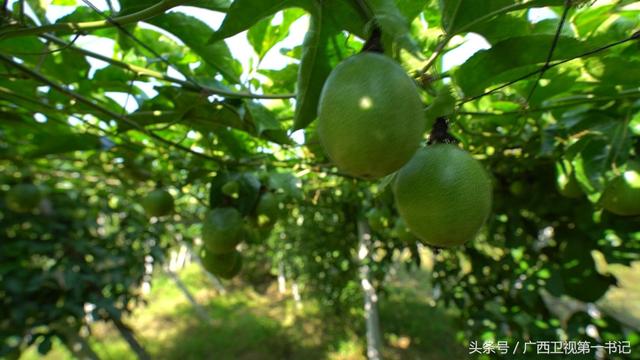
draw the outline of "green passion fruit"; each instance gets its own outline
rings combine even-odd
[[[464,244],[475,236],[489,215],[492,199],[492,188],[490,180],[482,165],[467,152],[451,144],[436,144],[420,150],[398,173],[393,186],[397,209],[411,232],[428,244],[445,248]]]
[[[210,253],[217,254],[221,254],[228,253],[234,250],[238,243],[242,240],[243,230],[243,220],[239,211],[234,208],[215,208],[207,213],[202,226],[202,238],[205,247]]]
[[[617,215],[627,216],[640,215],[640,163],[634,163],[624,172],[610,181],[603,192],[600,202],[605,209]]]
[[[151,192],[142,200],[142,205],[146,213],[150,216],[154,216],[158,217],[167,215],[173,212],[174,208],[174,200],[172,196],[168,192],[164,190],[159,189]]]
[[[236,276],[242,268],[242,256],[238,251],[234,250],[232,252],[221,254],[216,254],[205,251],[202,261],[203,266],[206,270],[215,275],[224,279],[230,279]]]
[[[412,80],[398,64],[386,56],[375,53],[361,53],[342,62],[333,70],[323,87],[318,108],[318,132],[320,141],[327,154],[340,170],[350,175],[366,179],[376,179],[394,172],[407,162],[416,151],[422,138],[426,124],[423,107],[417,88]]]

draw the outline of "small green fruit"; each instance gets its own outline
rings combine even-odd
[[[6,195],[6,203],[8,208],[16,212],[24,213],[33,210],[37,206],[38,206],[42,198],[41,192],[38,187],[32,184],[19,184],[12,187]]]
[[[158,217],[168,215],[172,213],[174,209],[174,200],[172,196],[167,191],[158,189],[153,191],[148,194],[146,198],[142,200],[142,205],[147,215],[152,216]]]
[[[203,223],[202,232],[202,238],[205,248],[210,252],[216,254],[223,254],[233,251],[242,238],[243,222],[241,214],[235,208],[217,208],[208,212]]]
[[[436,144],[420,150],[398,173],[394,185],[394,192],[398,211],[412,232],[428,244],[440,247],[451,247],[464,244],[475,236],[489,215],[492,197],[492,189],[490,179],[481,164],[465,151],[452,144]]]
[[[570,198],[578,198],[584,195],[577,181],[575,176],[575,172],[570,162],[566,160],[556,162],[556,181],[559,193],[563,196]]]
[[[256,210],[258,217],[258,221],[260,225],[267,225],[275,223],[278,217],[279,209],[279,203],[277,198],[273,193],[267,192],[262,195],[258,203]]]
[[[239,192],[240,187],[238,181],[232,180],[226,183],[222,186],[221,190],[225,195],[233,197],[237,197]]]
[[[640,215],[640,164],[633,164],[622,174],[616,177],[608,184],[603,193],[600,202],[605,209],[617,215],[627,216]]]
[[[367,212],[366,217],[368,221],[369,225],[371,229],[377,232],[384,232],[388,224],[388,220],[385,215],[383,211],[377,208],[372,208]]]

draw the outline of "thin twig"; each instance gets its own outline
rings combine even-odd
[[[228,98],[241,98],[264,99],[286,99],[295,98],[297,94],[256,94],[248,92],[236,92],[220,89],[213,88],[200,84],[196,84],[169,76],[153,70],[119,61],[115,59],[75,46],[68,46],[68,49],[78,52],[90,57],[94,58],[135,73],[139,76],[146,76],[162,80],[181,85],[187,90],[193,91],[209,95],[217,95]],[[46,34],[40,35],[45,39],[63,46],[69,43],[61,39],[52,35]]]
[[[150,137],[170,146],[203,158],[229,164],[230,160],[215,156],[212,156],[195,151],[178,143],[175,143],[149,131],[135,122],[110,110],[79,94],[51,80],[45,76],[21,64],[15,62],[4,55],[0,54],[0,60],[8,64],[29,75],[33,78],[48,85],[67,96],[96,110],[114,119],[127,123]]]
[[[0,31],[0,39],[25,36],[36,35],[53,32],[64,33],[74,33],[80,31],[85,31],[99,29],[114,25],[107,21],[90,21],[88,22],[78,22],[60,23],[35,27],[29,27]],[[161,14],[171,8],[187,3],[190,0],[164,0],[138,12],[122,16],[114,19],[118,24],[126,24],[138,22]]]
[[[527,97],[526,102],[528,104],[532,97],[534,92],[547,69],[551,60],[558,43],[562,29],[566,20],[569,10],[571,6],[571,0],[565,0],[564,8],[561,19],[556,30],[554,38],[546,59],[545,63],[541,69],[539,73],[538,78],[534,83]]]
[[[549,69],[560,65],[579,58],[583,58],[608,49],[625,43],[640,38],[640,32],[636,32],[630,37],[586,52],[572,57],[549,64],[546,68],[540,68],[494,88],[478,95],[462,100],[457,104],[459,105],[476,100],[483,97],[494,93],[517,82],[521,81],[535,75],[544,70],[545,71]]]

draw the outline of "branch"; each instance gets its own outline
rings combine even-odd
[[[145,76],[154,78],[181,85],[185,89],[209,95],[217,95],[229,98],[273,99],[284,99],[295,98],[297,94],[256,94],[248,92],[235,92],[211,87],[175,78],[153,70],[119,61],[115,59],[72,45],[68,47],[69,43],[55,36],[48,34],[42,34],[41,37],[54,43],[64,46],[68,46],[67,48],[93,58],[101,60],[110,64],[127,70],[135,73],[139,76]]]
[[[608,49],[625,43],[634,40],[640,39],[640,31],[633,34],[629,37],[601,47],[586,52],[569,58],[552,63],[545,67],[540,68],[492,89],[480,94],[460,101],[457,106],[459,106],[465,103],[473,101],[496,92],[515,83],[526,79],[539,73],[568,62],[579,58],[583,58]]]
[[[543,112],[588,103],[592,103],[617,100],[629,98],[640,97],[640,90],[634,90],[618,94],[618,95],[594,97],[587,97],[583,99],[579,99],[574,101],[570,101],[564,102],[560,101],[556,104],[548,106],[536,108],[511,111],[497,112],[459,111],[455,113],[459,115],[482,116],[496,116],[513,115],[536,112]],[[446,116],[450,116],[454,114],[449,114]]]
[[[443,40],[439,43],[427,62],[427,63],[421,70],[416,72],[415,78],[419,78],[426,73],[435,62],[437,58],[442,52],[450,40],[456,35],[466,31],[476,25],[489,19],[504,13],[516,10],[520,8],[526,7],[531,3],[535,2],[537,0],[533,0],[528,2],[509,5],[489,13],[477,18],[461,27],[454,32],[447,34]]]
[[[22,28],[10,30],[0,31],[0,40],[9,38],[43,34],[48,32],[67,33],[71,33],[98,29],[113,26],[112,22],[107,20],[100,21],[78,22],[74,22],[54,24],[37,27]],[[127,24],[145,20],[162,14],[169,9],[188,3],[191,0],[163,0],[152,6],[141,11],[111,19],[120,24]]]
[[[545,63],[542,67],[537,79],[534,83],[527,97],[526,102],[528,104],[532,97],[537,87],[539,82],[548,68],[558,43],[563,26],[565,23],[569,10],[571,6],[571,0],[565,0],[564,8],[561,19],[557,27],[556,32],[546,59]]]
[[[0,53],[0,60],[13,67],[27,74],[31,77],[50,86],[60,92],[80,103],[84,104],[110,117],[127,123],[143,133],[165,144],[175,148],[192,154],[206,159],[229,164],[229,160],[218,157],[207,155],[193,150],[180,144],[175,143],[149,131],[135,122],[102,106],[95,103],[90,99],[83,96],[61,85],[56,83],[38,72],[14,61]]]

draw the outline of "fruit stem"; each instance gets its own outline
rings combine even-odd
[[[384,53],[384,50],[382,42],[382,32],[379,26],[376,24],[373,28],[371,35],[362,48],[361,53],[368,52]]]
[[[447,119],[444,117],[438,117],[435,122],[433,126],[429,136],[428,145],[436,144],[441,143],[448,144],[452,143],[455,144],[459,141],[451,135],[448,131],[449,127]]]

